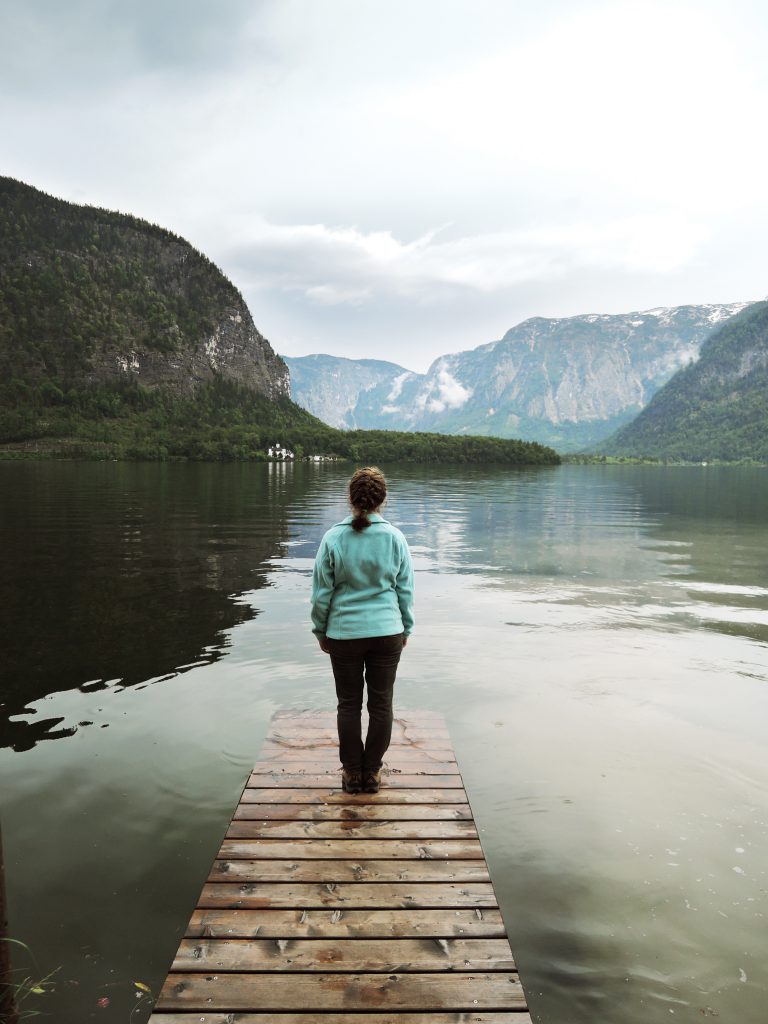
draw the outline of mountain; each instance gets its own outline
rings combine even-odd
[[[715,460],[736,461],[744,459],[768,462],[768,302],[758,304],[724,325],[703,344],[698,361],[676,373],[636,418],[600,447],[607,454],[644,456],[692,461]]]
[[[555,464],[560,460],[552,449],[521,441],[391,432],[339,432],[290,400],[288,368],[258,331],[239,291],[212,262],[181,238],[161,228],[125,214],[65,202],[12,179],[0,177],[0,457],[68,457],[152,459],[174,458],[260,460],[278,439],[298,454],[329,454],[366,462],[382,460],[524,464]]]
[[[593,314],[558,319],[532,318],[510,329],[501,340],[437,359],[424,375],[391,365],[378,384],[369,379],[359,387],[357,370],[346,374],[346,361],[323,357],[314,365],[304,356],[302,388],[295,399],[320,418],[327,416],[327,407],[315,398],[330,393],[337,394],[344,418],[362,428],[396,428],[535,439],[567,452],[597,444],[634,417],[677,370],[696,359],[703,341],[717,326],[746,308],[747,302],[722,305],[680,306],[619,315]]]
[[[0,376],[34,385],[54,380],[57,387],[137,382],[147,387],[162,385],[181,395],[192,395],[201,383],[221,379],[233,381],[268,397],[289,396],[289,370],[256,329],[240,292],[207,258],[178,236],[134,217],[62,201],[8,177],[0,180]]]
[[[401,375],[408,375],[409,371],[397,364],[371,359],[354,360],[322,354],[300,357],[282,357],[290,371],[292,398],[300,405],[328,424],[343,429],[355,429],[364,425],[359,418],[358,407],[365,418],[364,395],[382,385],[388,390],[395,379]]]

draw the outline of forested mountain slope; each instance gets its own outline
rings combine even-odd
[[[612,454],[698,461],[711,460],[739,461],[743,459],[768,462],[768,303],[759,303],[740,316],[727,323],[704,344],[698,361],[678,372],[655,396],[638,417],[612,437],[600,450]]]
[[[0,178],[0,370],[4,379],[14,378],[32,385],[53,381],[57,387],[87,383],[100,384],[136,379],[146,386],[161,384],[190,395],[199,384],[220,375],[272,397],[289,394],[288,369],[256,329],[240,292],[209,260],[186,241],[157,226],[123,214],[64,202],[12,179]]]

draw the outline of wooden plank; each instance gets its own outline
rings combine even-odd
[[[231,823],[226,838],[351,838],[408,839],[412,840],[462,838],[477,838],[477,833],[474,821],[360,821],[355,819],[335,821],[238,820]]]
[[[450,747],[422,749],[409,747],[399,747],[396,754],[387,753],[384,757],[384,765],[418,762],[442,761],[456,763],[456,757],[454,752]],[[262,748],[259,754],[259,761],[268,761],[287,762],[301,760],[305,760],[310,756],[306,750],[296,750],[266,743]],[[325,746],[315,746],[311,756],[339,763],[338,747],[335,743]]]
[[[337,745],[315,746],[310,750],[288,748],[278,745],[265,744],[259,755],[260,761],[278,762],[305,761],[311,756],[339,765],[338,749]],[[453,749],[440,747],[424,749],[412,747],[398,747],[396,751],[388,751],[384,758],[384,765],[389,766],[400,766],[411,763],[448,762],[457,763]]]
[[[339,771],[322,774],[290,774],[277,771],[271,775],[251,775],[247,784],[248,788],[254,787],[271,788],[341,788],[341,775]],[[429,775],[398,773],[394,773],[382,778],[382,786],[388,789],[401,788],[462,788],[461,776],[457,774],[439,775]]]
[[[320,975],[264,973],[213,973],[170,973],[158,999],[157,1009],[254,1010],[281,1010],[298,1011],[311,1007],[314,1011],[357,1010],[363,1011],[384,1006],[390,1011],[424,1011],[489,1009],[498,1011],[525,1007],[525,998],[517,975],[513,973],[453,974],[449,973]]]
[[[195,909],[186,931],[186,937],[241,938],[259,937],[264,938],[386,938],[409,937],[444,938],[456,937],[479,938],[503,938],[506,934],[499,909],[465,909],[421,909],[417,915],[408,910],[394,909],[374,910],[277,909]]]
[[[335,732],[317,732],[311,729],[287,732],[278,731],[271,734],[271,742],[275,745],[293,749],[313,750],[319,747],[331,747],[339,742]],[[388,752],[389,757],[394,757],[400,748],[430,749],[449,745],[450,740],[447,732],[434,730],[418,730],[414,729],[405,734],[397,735],[394,731]]]
[[[270,789],[249,788],[244,791],[241,798],[241,803],[331,803],[358,806],[398,803],[419,804],[456,803],[467,804],[466,795],[464,789],[406,789],[386,787],[377,794],[352,795],[345,793],[338,787],[323,789],[307,789],[299,790],[290,788]]]
[[[279,820],[406,820],[468,820],[473,817],[469,804],[424,805],[390,804],[375,806],[370,804],[355,806],[336,804],[263,804],[248,803],[237,806],[233,820]]]
[[[175,971],[321,971],[393,973],[436,970],[467,971],[513,971],[515,967],[508,941],[504,939],[473,939],[285,940],[183,939],[171,969]]]
[[[436,712],[397,716],[379,794],[348,795],[341,790],[335,712],[278,712],[258,763],[253,768],[150,1020],[157,1024],[531,1024],[523,993],[444,719]]]
[[[357,909],[469,907],[475,908],[498,907],[491,883],[358,883],[297,883],[205,883],[198,905],[201,908],[303,908],[328,907],[336,909]]]
[[[166,1012],[154,1013],[151,1018],[152,1024],[532,1024],[532,1017],[526,1012],[504,1011],[498,1012],[473,1009],[474,1010],[434,1013],[389,1013],[385,1012],[345,1013],[334,1012],[331,1018],[323,1013],[300,1012],[296,1013],[238,1013],[235,1019],[230,1012]]]
[[[335,726],[337,713],[336,709],[331,708],[325,709],[308,708],[302,709],[295,709],[283,708],[274,712],[272,720],[278,722],[285,719],[298,723],[318,722]],[[444,729],[445,721],[443,713],[437,710],[421,708],[411,709],[400,708],[394,711],[394,721],[406,722],[428,720],[436,720]],[[363,708],[362,716],[364,721],[368,718],[365,708]]]
[[[338,742],[337,723],[335,717],[324,721],[311,719],[307,720],[273,717],[269,737],[272,742],[283,736],[315,736],[321,741]],[[416,718],[395,716],[392,725],[392,742],[401,742],[410,736],[421,734],[442,736],[450,745],[450,735],[445,723],[437,718],[416,720]],[[366,728],[370,718],[366,716],[360,718],[362,727]]]
[[[292,713],[284,716],[277,712],[272,719],[272,728],[282,730],[295,730],[316,728],[320,730],[335,730],[337,725],[337,711],[313,711],[305,715],[297,715]],[[428,714],[421,712],[395,712],[393,720],[393,728],[406,729],[410,727],[433,728],[445,731],[447,727],[444,716],[437,712]],[[364,731],[367,727],[370,718],[364,706],[361,716],[361,723]]]
[[[265,743],[288,748],[294,745],[311,745],[315,747],[333,747],[338,749],[338,739],[336,723],[324,725],[292,727],[288,725],[280,725],[266,737]],[[398,746],[408,746],[417,736],[422,746],[425,740],[432,746],[441,746],[447,748],[452,746],[448,731],[438,725],[426,722],[403,726],[394,721],[393,727],[391,745]],[[367,721],[362,721],[362,734],[365,735],[368,725]]]
[[[409,861],[401,860],[359,859],[317,861],[304,859],[280,860],[218,859],[214,863],[208,877],[209,882],[285,882],[289,881],[334,883],[340,882],[486,882],[490,880],[485,860],[459,860],[455,861],[422,859]]]
[[[336,860],[345,858],[370,859],[382,858],[411,860],[426,859],[474,859],[482,857],[482,850],[478,839],[442,840],[406,840],[302,839],[285,840],[269,839],[225,839],[217,856],[221,859],[243,858],[248,859],[302,859],[323,859]]]
[[[286,774],[293,775],[313,775],[321,773],[338,776],[340,770],[338,758],[332,763],[328,758],[321,760],[316,758],[285,762],[265,761],[256,762],[251,774],[257,776],[265,775],[278,776]],[[394,775],[459,775],[459,769],[455,762],[437,762],[425,760],[404,762],[400,767],[384,767],[381,780],[385,783]]]

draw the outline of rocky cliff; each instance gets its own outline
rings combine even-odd
[[[299,404],[330,425],[343,429],[364,428],[363,420],[372,419],[367,411],[366,395],[379,389],[391,390],[391,383],[400,376],[410,374],[405,368],[389,362],[369,359],[355,360],[321,354],[302,357],[283,357],[290,371],[292,398]]]
[[[161,386],[181,395],[192,395],[201,383],[217,379],[229,380],[271,398],[289,395],[289,370],[257,330],[241,294],[212,263],[186,241],[154,225],[124,214],[68,203],[9,178],[0,179],[0,373],[34,387],[46,382],[60,388],[135,380],[149,389]]]

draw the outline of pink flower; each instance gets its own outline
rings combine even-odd
[[[108,996],[103,996],[97,1000],[97,1004],[96,1004],[98,1008],[103,1009],[107,1008],[110,1004],[110,1000]]]

